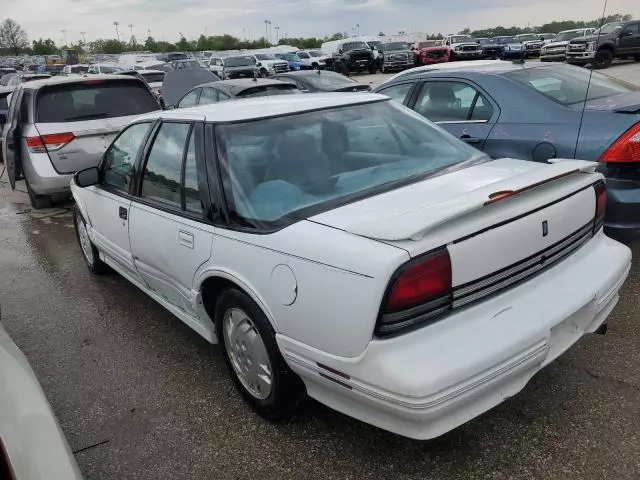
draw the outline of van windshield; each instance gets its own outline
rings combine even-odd
[[[160,109],[158,104],[146,86],[140,81],[113,81],[87,80],[86,82],[65,84],[53,84],[40,89],[36,101],[36,123],[58,123],[111,118],[143,114]]]
[[[220,157],[224,165],[223,183],[234,221],[248,227],[267,229],[288,224],[327,208],[333,208],[351,201],[403,186],[461,166],[465,161],[487,159],[483,154],[461,142],[422,117],[390,101],[380,101],[374,103],[344,106],[268,119],[223,125],[216,127]]]

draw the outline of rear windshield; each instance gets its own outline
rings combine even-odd
[[[254,87],[247,89],[236,95],[238,98],[259,97],[276,95],[291,94],[300,93],[296,86],[289,84],[283,84],[281,85],[274,85]]]
[[[519,41],[535,41],[540,39],[535,35],[533,34],[524,34],[526,35],[521,35],[517,37]]]
[[[110,66],[100,65],[102,66],[98,66],[100,73],[106,74],[115,73],[119,72],[123,70],[121,67],[115,66]]]
[[[255,55],[258,60],[274,60],[276,59],[273,55],[269,54],[257,54]]]
[[[251,66],[255,64],[254,58],[249,56],[243,56],[239,57],[229,57],[224,60],[224,65],[230,67],[247,66]]]
[[[54,123],[101,119],[145,114],[160,108],[150,92],[141,81],[114,81],[104,82],[90,80],[84,83],[63,84],[49,86],[40,90],[37,98],[36,111],[36,123]]]
[[[597,72],[587,70],[582,68],[565,65],[550,66],[516,70],[503,74],[506,77],[521,83],[558,102],[567,105],[580,105],[586,101],[591,101],[639,90],[640,88],[633,85]]]
[[[306,78],[307,81],[315,87],[328,87],[338,85],[342,85],[350,83],[359,83],[343,75],[330,71],[326,71],[319,74],[308,75]]]
[[[234,222],[251,228],[266,229],[283,226],[327,208],[405,185],[454,168],[460,168],[463,162],[487,159],[482,153],[463,143],[418,115],[389,100],[363,105],[354,105],[249,122],[223,125],[216,128],[220,157],[224,165],[223,183]]]
[[[409,50],[410,48],[408,43],[402,42],[396,42],[392,43],[385,44],[382,49],[386,52],[390,51]]]
[[[163,82],[163,81],[165,74],[164,72],[150,72],[152,73],[141,72],[141,73],[145,80],[149,83],[158,83]]]
[[[76,74],[83,73],[87,73],[89,67],[87,66],[71,66],[70,69],[71,73],[78,73]]]
[[[319,57],[323,56],[323,53],[319,51],[309,51],[308,54],[312,57]]]

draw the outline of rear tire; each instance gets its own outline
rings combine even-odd
[[[345,64],[344,63],[341,67],[341,73],[345,76],[349,77],[350,75],[350,71],[349,67]]]
[[[234,288],[223,290],[217,300],[215,311],[215,322],[218,341],[222,349],[225,363],[239,392],[248,404],[262,417],[271,421],[289,420],[302,404],[306,394],[304,383],[287,365],[277,345],[274,329],[260,308],[246,293]]]
[[[84,259],[88,269],[92,274],[103,274],[111,271],[110,267],[100,260],[98,250],[89,238],[85,220],[82,215],[77,206],[74,209],[73,217],[76,235]]]
[[[377,70],[376,65],[375,63],[371,63],[369,67],[369,73],[371,74],[375,74]]]
[[[32,189],[29,183],[25,177],[25,182],[31,205],[35,209],[39,209],[50,208],[52,205],[52,200],[50,196],[40,195],[35,194]]]
[[[267,78],[269,75],[266,69],[262,68],[261,70],[260,68],[260,76],[263,78]]]
[[[594,69],[605,69],[611,66],[614,58],[613,54],[610,50],[606,49],[601,49],[597,51],[597,52],[592,65]]]

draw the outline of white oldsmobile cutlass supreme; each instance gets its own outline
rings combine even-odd
[[[385,429],[420,440],[438,436],[479,415],[521,390],[532,376],[586,334],[598,330],[615,305],[630,266],[630,250],[602,233],[606,194],[602,176],[595,172],[595,163],[574,160],[545,164],[508,159],[492,160],[407,109],[380,95],[357,93],[260,98],[150,114],[128,125],[107,151],[100,166],[77,173],[71,187],[77,205],[75,223],[82,252],[91,271],[99,273],[111,266],[211,342],[218,342],[239,391],[261,416],[272,419],[286,418],[301,402],[305,393],[339,411]]]

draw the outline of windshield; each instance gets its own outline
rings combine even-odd
[[[368,47],[375,47],[376,50],[380,50],[382,47],[382,43],[379,41],[370,41],[365,43],[370,46]]]
[[[285,54],[281,54],[281,58],[282,58],[290,62],[300,62],[300,58],[297,54],[289,53],[283,53]]]
[[[71,73],[75,73],[79,74],[80,73],[84,73],[88,72],[88,66],[71,66],[70,69]]]
[[[201,64],[197,61],[193,60],[189,60],[185,61],[179,61],[177,64],[178,68],[184,69],[195,68],[201,68]]]
[[[306,52],[298,52],[297,54],[299,58],[304,59],[309,59],[310,57],[310,55]]]
[[[306,76],[306,81],[315,87],[328,87],[338,85],[342,85],[350,83],[358,84],[359,83],[343,75],[334,72],[328,71],[323,71],[322,73],[316,74]]]
[[[517,40],[513,37],[498,37],[493,39],[494,42],[501,45],[509,44],[513,43],[517,43]]]
[[[516,70],[502,75],[506,77],[519,82],[560,103],[567,105],[581,105],[586,100],[591,101],[640,90],[640,88],[617,79],[595,72],[567,65],[550,66]]]
[[[277,58],[272,55],[268,54],[261,53],[263,54],[255,54],[255,57],[259,60],[274,60]]]
[[[322,52],[318,51],[309,51],[308,54],[312,57],[319,57],[323,56]]]
[[[418,45],[419,48],[428,48],[438,46],[440,46],[440,41],[428,41],[424,42],[420,42]]]
[[[159,83],[163,82],[163,81],[165,74],[164,72],[146,72],[142,71],[141,74],[148,83]]]
[[[535,35],[533,34],[524,34],[526,35],[521,35],[517,37],[516,38],[520,41],[535,41],[540,39]]]
[[[568,31],[559,33],[555,38],[554,41],[568,41],[574,38],[575,38],[579,37],[583,35],[583,31],[581,30],[579,31]]]
[[[480,39],[476,39],[477,42],[481,45],[488,45],[493,43],[495,42],[491,39],[486,38],[482,38]]]
[[[113,66],[105,66],[103,65],[98,67],[100,72],[105,74],[114,73],[121,71],[123,70],[119,67]]]
[[[384,45],[383,48],[385,52],[391,51],[395,51],[406,50],[410,49],[409,44],[405,42],[396,42],[394,43],[389,43]]]
[[[618,22],[614,22],[606,24],[600,29],[599,33],[602,35],[615,33],[622,29],[624,25],[624,23]]]
[[[418,181],[469,160],[486,157],[418,115],[391,101],[384,101],[362,105],[354,105],[249,122],[221,125],[216,128],[221,159],[225,165],[223,183],[232,219],[243,225],[256,228],[271,228],[304,218],[331,205],[335,207],[357,198],[362,198]],[[248,174],[257,171],[267,171],[266,175],[260,177]]]
[[[359,49],[369,49],[369,47],[363,42],[351,42],[347,43],[342,44],[342,50],[345,51],[349,51]]]
[[[253,57],[247,56],[242,56],[238,57],[229,57],[224,60],[224,65],[228,67],[251,66],[255,65],[255,61]]]
[[[474,42],[474,40],[469,36],[454,36],[452,37],[451,38],[451,42],[454,43]]]

